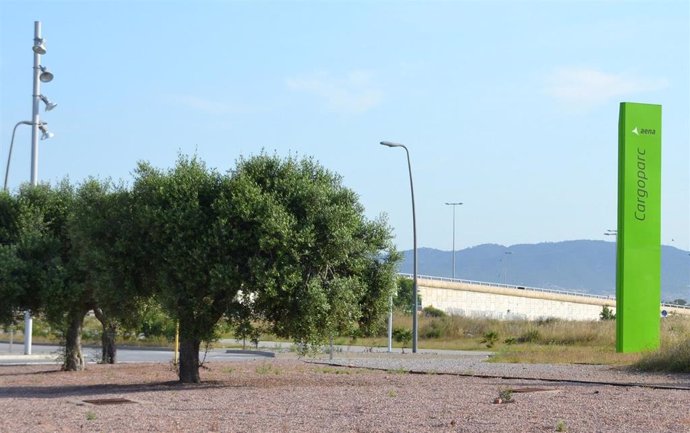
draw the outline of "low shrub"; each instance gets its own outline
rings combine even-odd
[[[667,346],[657,351],[646,354],[637,362],[633,364],[632,368],[640,371],[655,372],[690,373],[690,337],[686,339]]]
[[[448,315],[442,310],[434,307],[430,305],[431,306],[424,307],[422,311],[425,317],[436,318],[445,317]]]

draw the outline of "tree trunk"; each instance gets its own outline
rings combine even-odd
[[[81,348],[81,338],[83,325],[83,321],[86,311],[76,311],[68,313],[68,327],[66,335],[65,348],[65,357],[63,365],[63,370],[68,371],[81,371],[85,369],[85,364]]]
[[[101,337],[102,347],[102,352],[101,363],[106,364],[116,364],[116,352],[117,350],[115,342],[116,337],[117,325],[115,322],[109,320],[102,311],[101,309],[95,307],[94,314],[101,323],[102,327],[102,333]]]
[[[199,370],[199,356],[200,340],[187,337],[182,337],[180,344],[179,375],[179,379],[181,383],[200,383]]]

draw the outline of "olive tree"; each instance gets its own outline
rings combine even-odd
[[[390,230],[383,220],[370,221],[365,218],[356,194],[342,185],[342,179],[310,159],[282,158],[263,155],[241,160],[233,171],[223,175],[211,170],[195,158],[181,157],[173,169],[162,171],[140,163],[132,192],[138,221],[146,235],[140,242],[145,245],[156,296],[168,313],[179,321],[181,337],[179,375],[181,382],[199,382],[199,349],[201,341],[212,338],[216,324],[223,316],[245,326],[253,320],[260,320],[278,335],[292,338],[306,345],[321,343],[335,332],[366,333],[379,324],[394,284],[394,265],[398,258],[390,243]]]
[[[115,338],[119,327],[124,326],[132,328],[140,321],[144,305],[150,295],[149,286],[144,283],[146,267],[139,245],[140,236],[134,223],[129,191],[108,181],[88,179],[79,186],[76,192],[69,221],[69,234],[72,246],[73,264],[83,288],[82,295],[89,298],[91,308],[102,326],[102,351],[101,362],[106,363],[116,363],[116,351]]]
[[[82,370],[85,364],[81,349],[81,335],[84,316],[92,307],[92,300],[80,272],[74,265],[72,246],[68,230],[68,223],[74,200],[74,189],[66,180],[53,188],[48,185],[26,186],[21,187],[17,198],[19,205],[19,240],[16,246],[17,265],[14,275],[21,289],[20,295],[16,300],[18,308],[30,310],[34,313],[42,313],[50,323],[63,332],[65,353],[63,368],[67,370]]]

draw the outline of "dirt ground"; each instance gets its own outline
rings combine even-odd
[[[203,383],[198,385],[180,385],[170,365],[153,364],[90,365],[84,372],[62,372],[55,366],[0,366],[0,432],[440,432],[690,432],[690,391],[516,379],[480,378],[441,374],[412,374],[399,371],[384,371],[330,366],[292,359],[272,359],[264,361],[213,363],[201,372]],[[495,399],[505,390],[512,391],[512,402],[496,404]]]

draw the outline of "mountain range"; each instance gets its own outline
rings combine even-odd
[[[616,255],[614,242],[590,240],[574,240],[552,243],[520,244],[507,247],[495,244],[484,244],[465,249],[455,251],[455,278],[478,281],[503,283],[513,285],[583,292],[592,294],[615,295],[615,273]],[[661,270],[662,300],[668,302],[678,299],[690,300],[690,252],[670,246],[662,246]],[[452,277],[453,252],[427,248],[418,248],[418,274],[439,277]],[[403,251],[404,258],[399,269],[401,273],[412,273],[413,250]]]

